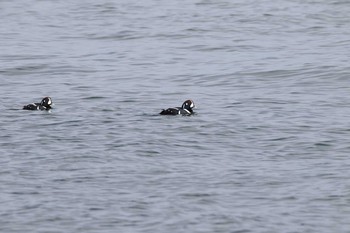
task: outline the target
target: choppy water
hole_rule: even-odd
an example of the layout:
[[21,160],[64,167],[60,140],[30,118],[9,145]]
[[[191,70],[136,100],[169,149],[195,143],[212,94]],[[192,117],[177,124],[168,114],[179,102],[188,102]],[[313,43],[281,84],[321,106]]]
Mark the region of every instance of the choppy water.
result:
[[[7,232],[216,232],[350,232],[350,84],[350,2],[339,0],[248,1],[244,0],[132,1],[39,1],[4,1],[0,2],[0,90],[2,102],[0,109],[0,232]],[[177,106],[189,97],[195,101],[197,115],[190,117],[164,117],[157,114],[162,108]],[[51,96],[55,104],[52,112],[32,112],[20,110],[23,105],[38,101],[45,96]]]

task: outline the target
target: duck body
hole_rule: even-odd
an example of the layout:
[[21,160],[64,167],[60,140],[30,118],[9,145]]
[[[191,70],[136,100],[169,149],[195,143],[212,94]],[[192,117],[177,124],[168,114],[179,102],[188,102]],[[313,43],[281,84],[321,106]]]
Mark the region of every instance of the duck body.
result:
[[52,99],[49,97],[45,97],[45,99],[44,97],[40,103],[33,103],[23,106],[23,110],[49,110],[53,107],[51,106],[52,104]]
[[181,107],[176,107],[164,109],[160,112],[160,115],[179,115],[188,116],[193,114],[194,113],[192,109],[195,107],[194,102],[191,100],[186,100],[182,105]]

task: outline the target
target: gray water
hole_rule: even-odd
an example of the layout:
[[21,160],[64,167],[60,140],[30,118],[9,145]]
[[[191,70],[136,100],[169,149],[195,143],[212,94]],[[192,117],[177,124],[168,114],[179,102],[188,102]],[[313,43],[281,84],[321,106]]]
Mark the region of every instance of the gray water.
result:
[[[0,120],[0,232],[97,232],[101,233],[128,232],[209,232],[291,232],[350,232],[350,64],[350,2],[346,0],[285,0],[277,1],[257,0],[199,0],[159,1],[155,0],[85,1],[1,0],[0,5],[0,91],[1,95]],[[185,99],[194,99],[196,115],[189,117],[158,115],[162,108],[180,106]],[[41,100],[45,96],[51,96],[55,105],[51,111],[21,111],[23,105]]]

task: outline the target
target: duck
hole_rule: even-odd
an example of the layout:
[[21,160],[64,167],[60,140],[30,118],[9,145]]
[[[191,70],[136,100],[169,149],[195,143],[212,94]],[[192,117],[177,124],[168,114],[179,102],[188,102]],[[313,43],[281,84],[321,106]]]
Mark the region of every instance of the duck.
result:
[[179,115],[188,116],[194,114],[193,109],[195,106],[194,102],[191,100],[188,100],[184,101],[181,107],[176,107],[164,109],[158,114],[162,115]]
[[33,103],[23,106],[23,110],[50,110],[52,107],[52,101],[51,97],[44,97],[41,101],[40,103]]

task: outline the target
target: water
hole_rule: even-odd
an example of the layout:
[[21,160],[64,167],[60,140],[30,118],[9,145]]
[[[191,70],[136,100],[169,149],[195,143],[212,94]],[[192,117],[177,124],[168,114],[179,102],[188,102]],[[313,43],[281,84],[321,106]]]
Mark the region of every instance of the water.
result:
[[[221,1],[201,0],[177,1],[42,1],[38,0],[18,1],[0,1],[0,70],[2,103],[0,117],[0,232],[249,232],[349,232],[350,226],[350,122],[349,54],[350,48],[350,2],[341,0]],[[197,114],[190,117],[167,117],[157,115],[162,108],[177,106],[189,97],[195,101]],[[39,101],[43,96],[51,96],[55,104],[51,112],[33,112],[19,110],[26,104]]]

